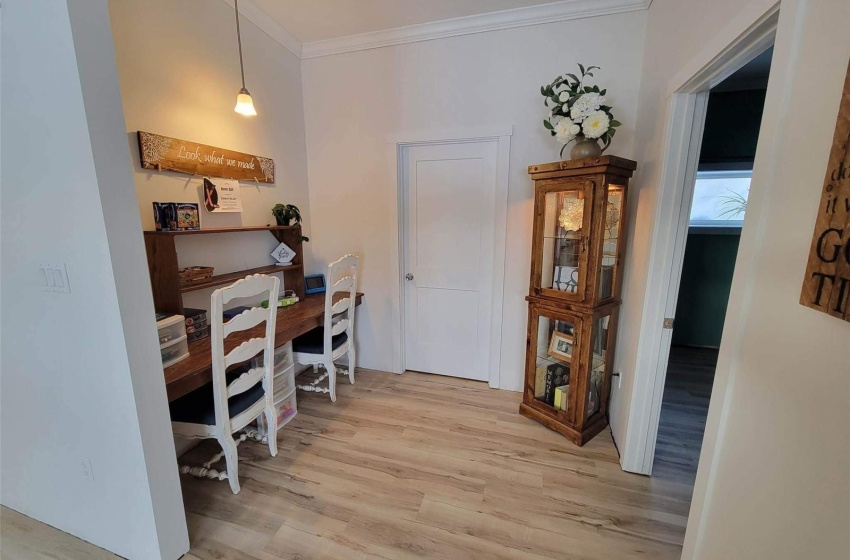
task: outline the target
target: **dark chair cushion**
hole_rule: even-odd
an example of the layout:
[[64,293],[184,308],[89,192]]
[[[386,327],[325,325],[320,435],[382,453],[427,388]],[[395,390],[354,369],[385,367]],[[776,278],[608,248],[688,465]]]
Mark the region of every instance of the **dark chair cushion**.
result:
[[[176,400],[169,404],[171,421],[209,425],[215,425],[215,415],[213,389],[213,385],[210,383]],[[264,393],[261,379],[257,384],[246,391],[229,399],[228,404],[231,418],[246,410],[262,398]],[[228,384],[238,377],[249,368],[241,367],[226,374]]]
[[[293,340],[293,352],[316,354],[324,354],[323,346],[324,340],[324,327],[317,327]],[[344,332],[337,335],[332,338],[332,345],[333,349],[337,349],[347,341],[349,336]]]

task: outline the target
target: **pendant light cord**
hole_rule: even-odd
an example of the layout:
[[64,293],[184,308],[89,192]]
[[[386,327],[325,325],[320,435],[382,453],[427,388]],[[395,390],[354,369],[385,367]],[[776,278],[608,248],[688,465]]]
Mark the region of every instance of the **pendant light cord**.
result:
[[240,67],[242,83],[242,90],[246,89],[245,87],[244,68],[242,51],[241,38],[240,26],[239,17],[238,0],[235,0],[234,4],[235,8],[236,25],[239,54]]

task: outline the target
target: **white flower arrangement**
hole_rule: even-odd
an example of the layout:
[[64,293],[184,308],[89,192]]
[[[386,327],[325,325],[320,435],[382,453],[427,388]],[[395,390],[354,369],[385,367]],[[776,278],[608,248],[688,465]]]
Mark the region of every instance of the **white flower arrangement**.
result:
[[582,64],[578,64],[582,77],[569,73],[557,77],[551,84],[541,87],[541,94],[545,97],[544,105],[550,109],[549,118],[544,120],[544,126],[562,146],[561,154],[568,143],[580,137],[594,139],[603,139],[603,151],[608,148],[620,122],[614,119],[605,96],[608,90],[602,90],[597,86],[584,85],[584,79],[593,76],[592,70],[601,69],[593,65],[585,68]]

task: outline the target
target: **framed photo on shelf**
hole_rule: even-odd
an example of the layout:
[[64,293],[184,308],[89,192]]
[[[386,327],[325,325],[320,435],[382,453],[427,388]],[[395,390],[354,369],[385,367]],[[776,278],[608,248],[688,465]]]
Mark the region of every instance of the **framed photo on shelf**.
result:
[[199,203],[177,203],[176,207],[177,211],[177,226],[178,230],[200,230],[200,222]]
[[574,340],[572,336],[567,335],[558,331],[554,331],[551,336],[548,354],[552,357],[570,364],[573,354]]

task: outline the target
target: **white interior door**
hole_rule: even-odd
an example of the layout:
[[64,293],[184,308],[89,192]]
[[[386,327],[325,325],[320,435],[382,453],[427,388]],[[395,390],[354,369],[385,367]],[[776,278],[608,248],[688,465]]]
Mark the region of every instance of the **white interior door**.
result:
[[406,146],[402,148],[401,159],[402,168],[404,273],[405,369],[487,381],[489,372],[497,177],[498,141],[491,140]]

